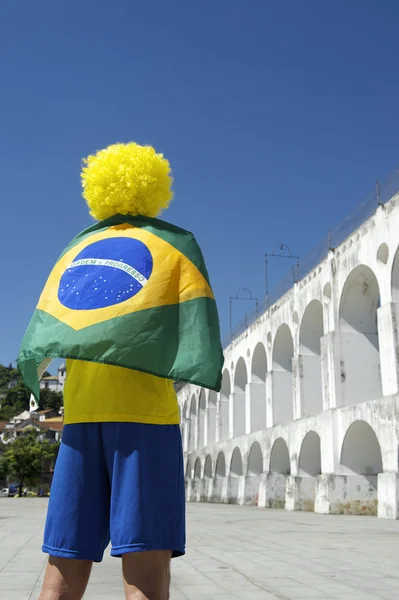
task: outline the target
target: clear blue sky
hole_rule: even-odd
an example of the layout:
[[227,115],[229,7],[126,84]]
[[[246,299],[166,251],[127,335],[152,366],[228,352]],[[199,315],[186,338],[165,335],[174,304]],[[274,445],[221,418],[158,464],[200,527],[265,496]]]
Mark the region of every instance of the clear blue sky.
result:
[[150,142],[170,160],[175,175],[175,200],[164,218],[195,232],[206,258],[220,309],[223,333],[228,331],[229,297],[245,286],[262,299],[264,295],[263,255],[282,241],[302,256],[373,188],[374,182],[399,165],[399,117],[398,39],[399,3],[395,0],[337,0],[328,3],[315,0],[198,0],[186,1],[82,0],[3,2],[0,8],[0,166],[1,198],[0,363],[14,361],[24,331],[52,264],[69,239],[91,222],[80,189],[80,159],[86,155],[116,141]]

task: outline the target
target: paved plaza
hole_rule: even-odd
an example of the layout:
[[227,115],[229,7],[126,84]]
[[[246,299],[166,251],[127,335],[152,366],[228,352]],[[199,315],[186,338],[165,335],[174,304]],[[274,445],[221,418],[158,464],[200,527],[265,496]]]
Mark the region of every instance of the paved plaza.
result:
[[[171,600],[278,600],[313,599],[368,600],[399,600],[399,522],[382,520],[370,517],[353,517],[323,516],[310,513],[289,512],[225,505],[188,504],[189,549],[186,557],[173,561]],[[46,501],[39,499],[0,499],[0,600],[37,600],[43,575],[46,559],[40,549],[46,506]],[[106,557],[101,565],[96,565],[85,598],[100,600],[123,599],[119,559]]]

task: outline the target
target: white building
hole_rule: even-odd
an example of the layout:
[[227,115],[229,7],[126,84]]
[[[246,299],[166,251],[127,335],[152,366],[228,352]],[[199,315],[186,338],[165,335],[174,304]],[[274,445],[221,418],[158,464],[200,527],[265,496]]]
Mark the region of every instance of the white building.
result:
[[226,349],[222,389],[219,395],[187,384],[178,392],[185,454],[187,500],[247,504],[256,504],[260,507],[284,507],[288,510],[313,510],[319,513],[377,514],[381,517],[399,519],[398,443],[399,434],[399,194],[382,206],[302,280],[269,309]]
[[57,376],[51,376],[43,377],[40,382],[40,389],[49,389],[56,392],[63,392],[66,376],[66,367],[64,363],[58,367]]

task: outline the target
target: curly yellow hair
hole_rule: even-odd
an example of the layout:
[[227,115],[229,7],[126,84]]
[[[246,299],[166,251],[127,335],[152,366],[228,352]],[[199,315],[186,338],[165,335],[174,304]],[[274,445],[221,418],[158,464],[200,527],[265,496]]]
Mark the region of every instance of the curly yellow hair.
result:
[[157,217],[163,209],[167,208],[173,196],[171,188],[173,182],[169,162],[151,146],[144,146],[134,143],[123,144],[119,143],[110,146],[83,160],[84,166],[81,175],[83,190],[83,195],[89,207],[91,215],[98,220],[103,220],[117,214],[139,216]]

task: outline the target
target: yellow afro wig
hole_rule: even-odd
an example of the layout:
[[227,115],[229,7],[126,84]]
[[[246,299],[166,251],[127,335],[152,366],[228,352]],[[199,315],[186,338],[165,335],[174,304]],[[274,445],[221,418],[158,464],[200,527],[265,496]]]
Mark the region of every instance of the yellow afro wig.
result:
[[84,159],[84,166],[81,175],[83,190],[83,195],[89,207],[91,215],[99,221],[119,214],[125,215],[157,217],[163,209],[167,208],[173,196],[171,188],[173,180],[170,174],[171,169],[168,161],[150,146],[142,146],[135,143],[120,144],[112,145]]

